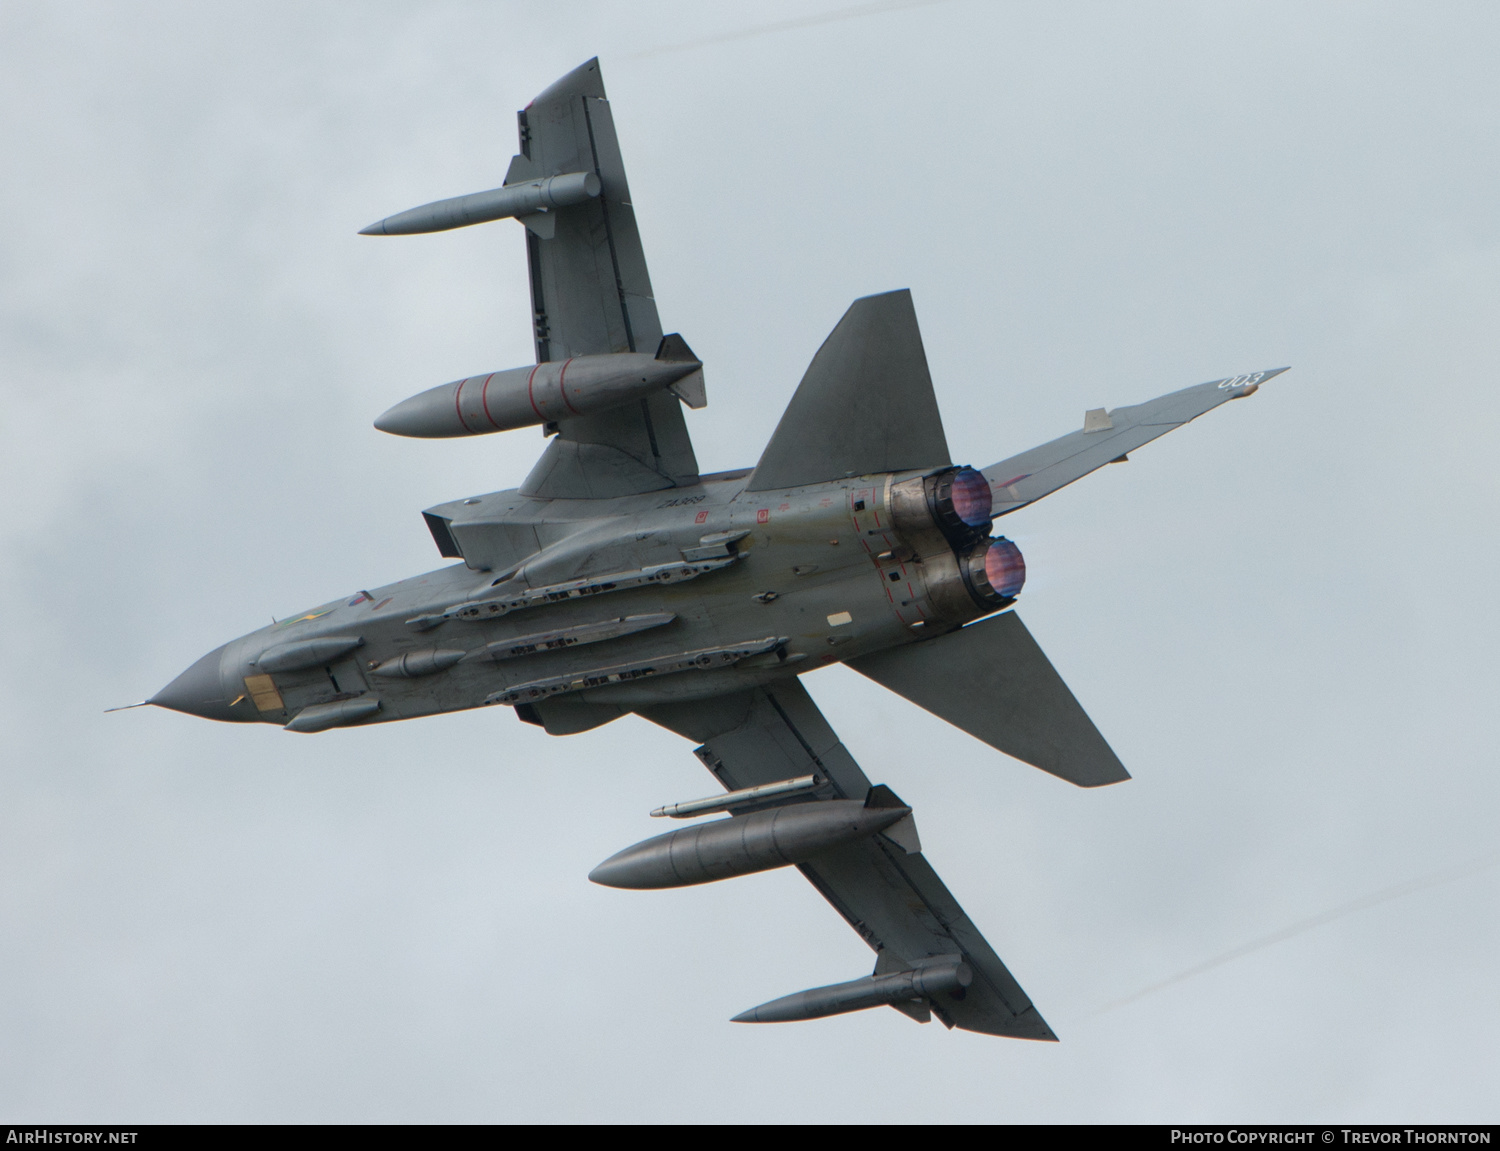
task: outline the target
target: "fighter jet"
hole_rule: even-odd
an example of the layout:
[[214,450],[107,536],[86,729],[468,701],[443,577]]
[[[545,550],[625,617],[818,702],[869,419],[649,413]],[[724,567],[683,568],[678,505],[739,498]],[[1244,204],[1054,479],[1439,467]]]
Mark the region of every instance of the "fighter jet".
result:
[[689,739],[722,792],[651,812],[691,823],[611,855],[589,877],[615,888],[675,888],[795,866],[876,953],[872,974],[778,998],[735,1017],[740,1022],[796,1021],[888,1005],[916,1020],[1000,1036],[1053,1041],[1055,1034],[927,861],[909,804],[865,775],[799,681],[799,674],[841,662],[999,751],[1083,788],[1121,783],[1129,775],[1013,609],[1027,572],[1017,547],[993,523],[1228,401],[1248,396],[1283,368],[1214,380],[1133,406],[1087,411],[1082,428],[982,469],[951,460],[909,291],[856,299],[818,351],[755,467],[700,475],[682,410],[706,405],[704,368],[681,335],[663,333],[597,59],[561,78],[519,113],[519,149],[500,188],[413,208],[363,229],[368,236],[433,232],[509,217],[525,227],[536,363],[447,382],[395,405],[374,426],[403,437],[462,437],[540,426],[548,445],[520,488],[455,500],[422,513],[440,556],[458,563],[315,607],[214,649],[147,702],[205,718],[312,733],[493,706],[558,736],[587,731],[634,713]]

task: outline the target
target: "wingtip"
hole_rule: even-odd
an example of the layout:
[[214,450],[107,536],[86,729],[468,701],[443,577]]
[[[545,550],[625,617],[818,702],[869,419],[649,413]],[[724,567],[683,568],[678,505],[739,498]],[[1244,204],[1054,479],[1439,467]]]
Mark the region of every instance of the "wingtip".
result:
[[1259,371],[1245,376],[1237,376],[1219,383],[1218,388],[1227,389],[1227,398],[1232,399],[1240,399],[1254,394],[1267,381],[1289,370],[1290,365],[1279,368]]
[[1036,1041],[1059,1043],[1060,1038],[1045,1020],[1039,1015],[1034,1006],[1030,1008],[1030,1012],[1034,1017],[1034,1026],[1031,1034],[1023,1037]]
[[594,56],[556,81],[533,99],[527,106],[528,110],[535,105],[547,104],[566,96],[578,96],[606,98],[598,57]]
[[994,1027],[981,1025],[976,1026],[961,1022],[957,1024],[959,1029],[985,1034],[1028,1041],[1059,1043],[1060,1038],[1032,1006],[1014,1019],[1011,1024]]

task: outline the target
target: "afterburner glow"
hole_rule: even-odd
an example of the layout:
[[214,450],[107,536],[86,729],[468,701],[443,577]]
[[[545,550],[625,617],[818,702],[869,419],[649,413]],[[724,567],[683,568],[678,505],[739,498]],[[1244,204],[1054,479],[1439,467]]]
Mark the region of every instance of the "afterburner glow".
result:
[[975,469],[965,467],[960,469],[953,477],[951,489],[951,499],[954,511],[964,524],[971,527],[985,526],[991,521],[992,497],[990,485],[983,475]]
[[1018,547],[1008,539],[1001,537],[991,543],[985,555],[985,577],[993,590],[1001,596],[1008,599],[1017,596],[1024,585],[1026,573],[1025,561]]

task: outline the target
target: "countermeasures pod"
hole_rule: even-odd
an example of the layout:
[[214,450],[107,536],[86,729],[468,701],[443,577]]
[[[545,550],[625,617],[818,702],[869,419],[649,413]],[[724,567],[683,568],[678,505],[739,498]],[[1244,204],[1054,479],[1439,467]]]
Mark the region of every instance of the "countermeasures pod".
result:
[[774,1000],[733,1017],[732,1022],[753,1023],[773,1023],[815,1019],[862,1010],[882,1005],[899,1006],[934,1000],[943,995],[961,999],[973,978],[972,970],[961,956],[938,958],[924,967],[900,972],[872,975],[844,983],[811,989]]
[[520,182],[489,190],[429,203],[380,220],[361,230],[361,235],[405,235],[438,232],[509,217],[519,218],[538,231],[538,219],[553,211],[585,202],[600,195],[603,185],[594,172],[574,172]]

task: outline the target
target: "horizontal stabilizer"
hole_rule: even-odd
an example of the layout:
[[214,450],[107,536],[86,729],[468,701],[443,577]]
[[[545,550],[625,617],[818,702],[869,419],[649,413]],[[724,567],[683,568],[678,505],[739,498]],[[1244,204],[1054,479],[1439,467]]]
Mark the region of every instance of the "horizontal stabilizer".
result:
[[934,639],[849,660],[849,666],[995,748],[1079,786],[1092,787],[1124,781],[1130,776],[1016,614],[1010,611]]
[[902,290],[855,300],[814,357],[748,483],[747,491],[763,491],[883,472],[944,467],[951,463],[910,292]]
[[983,469],[992,486],[994,515],[1006,515],[1070,484],[1107,464],[1127,461],[1127,454],[1229,401],[1254,394],[1261,384],[1289,369],[1278,368],[1207,382],[1139,404],[1110,410],[1092,409],[1086,412],[1083,428]]

